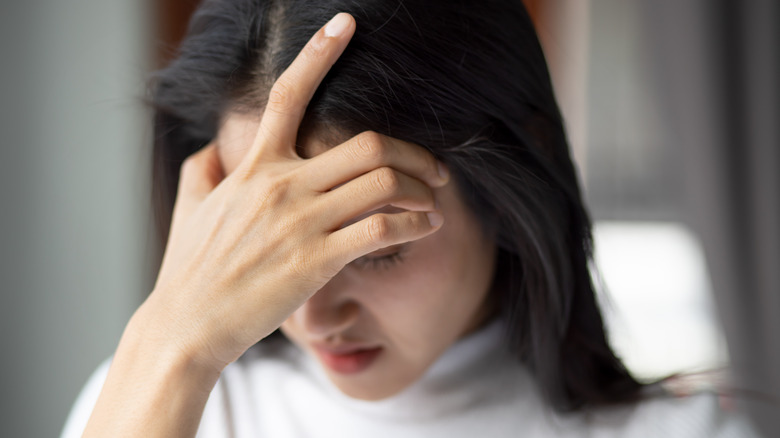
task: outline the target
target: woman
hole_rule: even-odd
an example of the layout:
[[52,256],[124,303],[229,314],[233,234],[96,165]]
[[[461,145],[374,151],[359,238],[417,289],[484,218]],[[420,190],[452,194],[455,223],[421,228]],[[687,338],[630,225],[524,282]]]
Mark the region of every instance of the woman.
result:
[[590,229],[543,56],[522,2],[206,0],[195,15],[178,59],[156,77],[153,102],[156,110],[155,181],[163,230],[170,227],[164,259],[154,290],[130,320],[111,363],[97,372],[78,401],[64,435],[105,436],[462,436],[619,436],[648,431],[649,418],[668,417],[655,432],[684,434],[699,427],[701,436],[738,433],[739,423],[719,424],[710,399],[642,401],[652,392],[632,378],[608,346],[590,278]]

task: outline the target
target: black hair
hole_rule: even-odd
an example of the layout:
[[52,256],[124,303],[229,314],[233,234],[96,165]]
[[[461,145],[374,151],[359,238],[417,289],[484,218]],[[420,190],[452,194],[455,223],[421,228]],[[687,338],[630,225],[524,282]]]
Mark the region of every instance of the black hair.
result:
[[492,298],[507,324],[509,346],[530,369],[547,400],[560,411],[637,400],[641,387],[609,347],[591,276],[591,225],[583,201],[543,54],[532,23],[520,0],[365,0],[206,0],[195,13],[177,59],[152,79],[152,102],[155,109],[154,182],[157,215],[164,242],[170,220],[180,165],[186,157],[215,138],[221,116],[227,109],[256,111],[264,106],[267,91],[312,35],[337,12],[350,12],[357,21],[356,33],[311,100],[303,124],[333,129],[351,135],[370,130],[422,145],[448,165],[458,181],[462,194],[485,228],[493,233],[499,248]]

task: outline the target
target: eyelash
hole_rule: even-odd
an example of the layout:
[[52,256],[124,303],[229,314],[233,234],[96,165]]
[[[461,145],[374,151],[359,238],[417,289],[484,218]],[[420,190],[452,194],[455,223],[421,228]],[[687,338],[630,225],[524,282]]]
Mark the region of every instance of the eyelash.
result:
[[402,262],[404,257],[401,250],[393,253],[374,257],[365,256],[357,259],[353,262],[361,269],[367,268],[373,270],[388,269]]

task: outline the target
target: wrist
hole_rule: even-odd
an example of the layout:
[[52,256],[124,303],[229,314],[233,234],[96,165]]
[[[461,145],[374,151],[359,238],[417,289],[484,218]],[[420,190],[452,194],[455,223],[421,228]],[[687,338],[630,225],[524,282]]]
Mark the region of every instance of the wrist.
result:
[[127,325],[115,354],[106,380],[83,436],[194,436],[208,398],[220,375],[221,369],[199,361],[167,342],[162,342],[165,328],[155,325],[145,319],[144,312],[139,309]]
[[208,381],[216,381],[227,363],[215,360],[203,352],[194,329],[190,327],[186,327],[169,311],[158,312],[151,296],[133,315],[127,325],[121,339],[116,354],[138,359],[148,359],[148,366],[160,367],[175,373],[185,373],[189,375],[197,376]]

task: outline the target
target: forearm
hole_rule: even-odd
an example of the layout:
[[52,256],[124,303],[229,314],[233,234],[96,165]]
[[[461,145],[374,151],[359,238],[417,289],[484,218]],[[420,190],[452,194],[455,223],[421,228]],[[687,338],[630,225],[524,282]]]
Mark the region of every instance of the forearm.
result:
[[137,312],[127,327],[118,347],[106,380],[84,433],[83,437],[191,437],[195,435],[208,397],[220,374],[218,369],[199,364],[175,349],[168,348],[160,342],[160,333],[145,327],[146,321]]

